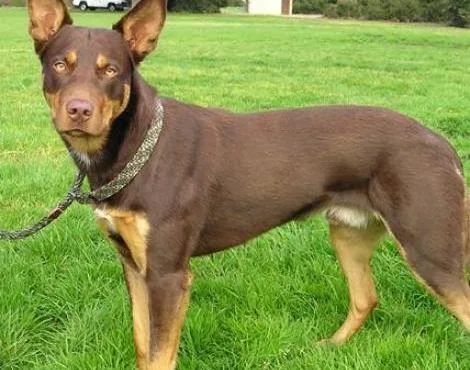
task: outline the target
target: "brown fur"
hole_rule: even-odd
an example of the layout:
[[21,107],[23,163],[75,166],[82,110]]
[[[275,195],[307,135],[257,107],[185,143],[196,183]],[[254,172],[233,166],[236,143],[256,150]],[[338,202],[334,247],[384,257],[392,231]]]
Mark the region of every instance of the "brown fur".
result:
[[[122,260],[132,304],[137,361],[140,369],[170,369],[174,367],[180,332],[189,298],[189,258],[220,251],[242,243],[274,227],[327,208],[332,240],[349,285],[351,302],[348,318],[328,342],[342,344],[360,328],[377,303],[369,263],[376,242],[386,230],[396,239],[416,277],[469,329],[470,325],[470,289],[464,275],[464,263],[468,261],[469,201],[465,199],[465,187],[460,160],[447,141],[410,118],[387,109],[351,106],[328,106],[248,114],[235,114],[219,109],[202,108],[159,96],[164,107],[164,125],[157,145],[150,159],[130,184],[117,194],[97,205],[98,221],[116,245]],[[44,69],[44,92],[51,107],[54,124],[79,167],[87,173],[90,185],[94,189],[112,180],[130,160],[140,145],[154,116],[154,101],[158,93],[139,76],[136,66],[155,46],[166,16],[164,0],[143,0],[110,31],[73,27],[65,7],[60,0],[30,0],[31,32]],[[78,119],[64,108],[74,99],[85,101],[94,111]],[[54,69],[53,62],[62,59],[68,68],[61,64]],[[47,19],[41,16],[45,10],[49,13]]]
[[464,226],[464,231],[463,235],[464,243],[464,264],[468,270],[469,267],[470,269],[470,197],[468,194],[465,198],[465,203]]

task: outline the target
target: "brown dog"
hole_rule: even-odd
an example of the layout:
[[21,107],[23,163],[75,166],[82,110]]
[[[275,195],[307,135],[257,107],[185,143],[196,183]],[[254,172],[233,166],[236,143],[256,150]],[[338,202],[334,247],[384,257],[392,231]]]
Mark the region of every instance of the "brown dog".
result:
[[[149,161],[126,188],[97,206],[98,222],[118,246],[132,303],[135,345],[139,369],[174,369],[180,332],[189,298],[190,273],[188,266],[190,257],[219,251],[244,242],[276,226],[320,210],[326,210],[331,230],[331,237],[349,284],[351,302],[347,320],[328,341],[335,344],[343,343],[360,328],[377,302],[369,264],[376,243],[386,231],[392,233],[415,275],[470,330],[470,290],[464,274],[464,248],[467,244],[468,215],[464,214],[465,185],[459,158],[447,142],[412,119],[386,109],[348,106],[331,106],[251,114],[233,114],[223,110],[203,108],[160,97],[165,112],[163,127],[158,143]],[[113,31],[74,27],[62,0],[29,0],[30,32],[43,65],[45,97],[51,108],[55,127],[80,168],[86,172],[92,188],[96,188],[116,177],[139,147],[153,119],[156,91],[143,80],[135,68],[154,47],[165,20],[165,0],[143,0],[115,26]]]

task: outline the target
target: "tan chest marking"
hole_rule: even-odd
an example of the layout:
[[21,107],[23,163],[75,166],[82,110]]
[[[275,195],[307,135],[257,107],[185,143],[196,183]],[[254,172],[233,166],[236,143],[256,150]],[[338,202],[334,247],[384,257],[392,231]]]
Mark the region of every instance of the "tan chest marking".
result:
[[137,212],[106,208],[96,208],[95,213],[98,224],[103,231],[109,235],[118,234],[123,240],[129,250],[133,260],[141,274],[145,275],[147,266],[147,240],[150,227],[147,218],[143,212]]

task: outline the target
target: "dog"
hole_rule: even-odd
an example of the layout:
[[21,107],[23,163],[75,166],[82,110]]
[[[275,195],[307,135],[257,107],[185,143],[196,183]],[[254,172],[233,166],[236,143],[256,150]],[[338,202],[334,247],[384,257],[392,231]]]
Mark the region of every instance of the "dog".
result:
[[235,114],[220,109],[204,108],[161,97],[139,74],[138,66],[155,47],[166,18],[166,0],[142,0],[110,30],[75,27],[62,0],[28,0],[29,32],[43,67],[43,92],[50,108],[54,126],[79,168],[86,173],[93,190],[115,178],[137,151],[154,119],[156,98],[164,108],[163,128],[148,161],[130,183],[115,195],[95,205],[98,224],[117,246],[130,296],[137,363],[139,369],[175,369],[181,329],[189,299],[191,276],[188,265],[191,257],[217,252],[240,244],[276,226],[323,211],[328,219],[332,243],[349,285],[350,303],[348,316],[342,325],[326,342],[341,345],[358,331],[378,302],[368,262],[377,243],[385,233],[391,234],[415,275],[466,328],[470,331],[470,290],[464,271],[468,253],[469,205],[461,162],[447,141],[410,118],[387,109],[361,106],[326,106],[248,114]]

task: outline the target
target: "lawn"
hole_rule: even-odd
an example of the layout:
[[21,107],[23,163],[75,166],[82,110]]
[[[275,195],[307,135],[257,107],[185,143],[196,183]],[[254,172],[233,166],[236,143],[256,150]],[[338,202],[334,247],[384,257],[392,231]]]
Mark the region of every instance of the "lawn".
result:
[[[361,332],[346,346],[332,349],[315,345],[316,341],[333,333],[346,316],[348,304],[347,288],[329,244],[326,223],[319,217],[304,222],[289,224],[268,233],[243,247],[191,262],[195,280],[192,291],[192,300],[183,332],[178,369],[470,369],[470,336],[412,277],[393,245],[386,240],[372,260],[380,304]],[[318,104],[362,104],[386,106],[410,115],[449,138],[464,160],[465,168],[470,174],[470,31],[432,26],[235,16],[204,16],[170,15],[158,48],[141,67],[142,73],[162,94],[206,106],[220,106],[240,112]],[[134,365],[130,312],[121,269],[112,247],[97,229],[90,208],[75,205],[64,217],[38,235],[20,242],[0,242],[0,369],[131,369]],[[48,110],[41,93],[41,70],[27,33],[27,21],[24,9],[0,9],[0,228],[16,228],[41,216],[65,193],[72,180],[75,170],[63,146],[51,126]],[[120,15],[97,13],[73,14],[76,24],[108,28]]]

